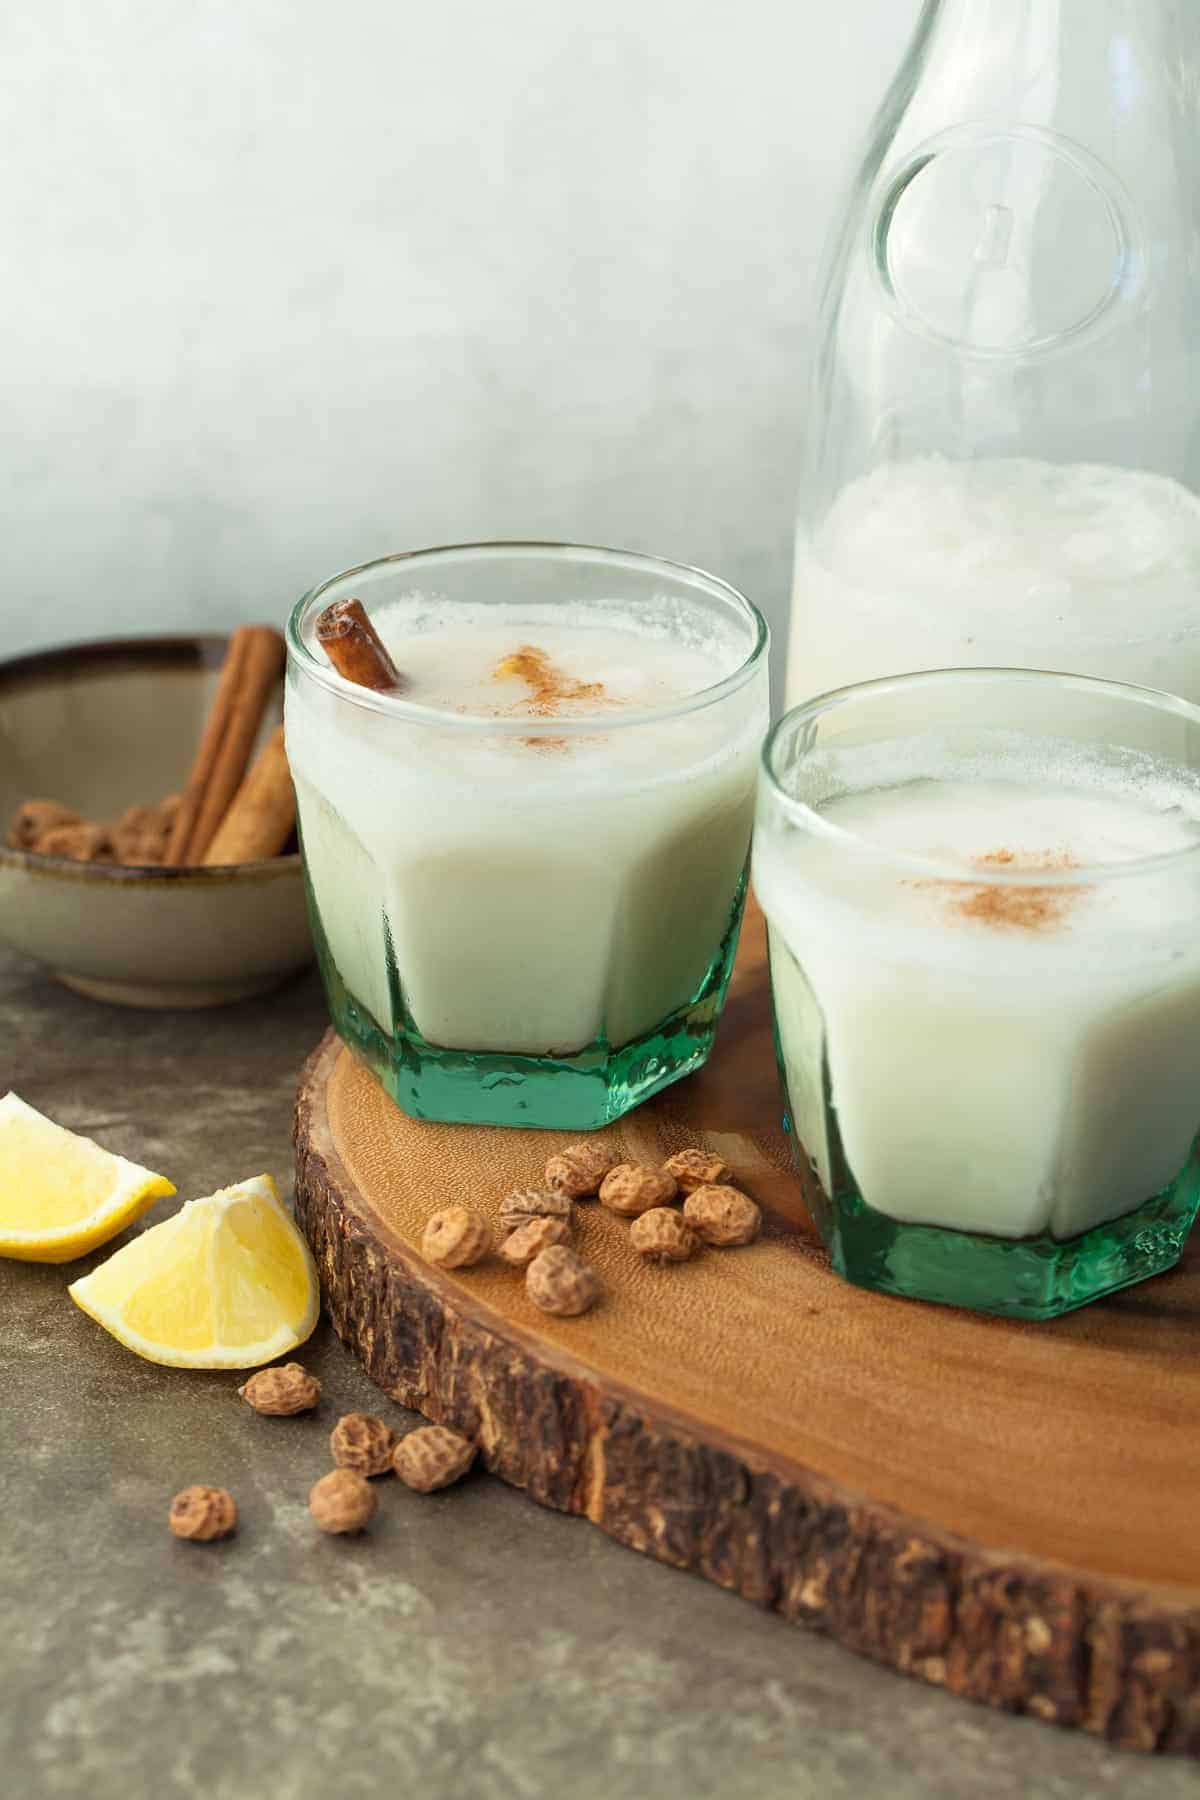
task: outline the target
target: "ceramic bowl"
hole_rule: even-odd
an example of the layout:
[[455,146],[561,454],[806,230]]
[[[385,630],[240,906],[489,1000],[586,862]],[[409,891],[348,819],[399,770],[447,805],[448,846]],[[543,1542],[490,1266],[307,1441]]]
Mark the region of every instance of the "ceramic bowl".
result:
[[[229,868],[147,869],[84,863],[18,851],[2,844],[10,816],[25,799],[55,799],[89,817],[106,820],[183,787],[217,681],[226,640],[213,636],[175,636],[77,645],[0,662],[0,942],[47,965],[67,985],[95,998],[141,1007],[202,1007],[242,999],[269,989],[303,967],[312,957],[299,854]],[[263,732],[278,722],[281,702]]]

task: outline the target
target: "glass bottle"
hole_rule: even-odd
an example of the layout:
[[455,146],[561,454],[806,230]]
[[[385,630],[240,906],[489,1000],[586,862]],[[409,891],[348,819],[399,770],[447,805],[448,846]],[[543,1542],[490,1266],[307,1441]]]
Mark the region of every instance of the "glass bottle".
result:
[[874,676],[970,664],[1051,668],[1141,683],[1200,699],[1200,150],[1200,5],[1194,0],[927,0],[909,54],[885,101],[829,259],[799,519],[787,703]]

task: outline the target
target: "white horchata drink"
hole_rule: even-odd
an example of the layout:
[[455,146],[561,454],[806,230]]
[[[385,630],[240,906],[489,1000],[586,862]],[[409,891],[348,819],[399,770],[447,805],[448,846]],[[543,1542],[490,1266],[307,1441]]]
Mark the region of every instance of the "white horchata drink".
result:
[[347,696],[292,673],[286,724],[308,871],[327,946],[346,989],[387,1035],[397,1029],[401,1004],[427,1043],[467,1051],[569,1057],[602,1040],[614,1049],[650,1030],[697,992],[728,930],[750,842],[757,751],[765,725],[765,678],[723,706],[688,710],[689,700],[720,683],[745,660],[745,645],[717,618],[692,617],[676,604],[638,609],[609,604],[439,606],[436,597],[421,594],[371,606],[373,622],[406,680],[400,706],[386,713],[347,703]]
[[845,486],[814,533],[798,536],[787,684],[789,706],[846,685],[911,670],[978,666],[1059,669],[1160,688],[1200,702],[1200,499],[1177,481],[1162,475],[1100,465],[1058,464],[1026,459],[951,460],[930,455],[884,466]]
[[[1200,786],[1192,772],[1154,754],[1008,730],[964,744],[937,733],[819,749],[809,769],[796,764],[795,786],[815,803],[806,817],[765,795],[755,850],[755,886],[769,923],[777,1028],[794,1126],[828,1195],[844,1175],[868,1206],[891,1219],[1013,1239],[1044,1233],[1063,1241],[1128,1212],[1178,1180],[1200,1125]],[[1087,695],[1078,693],[1072,721],[1086,719]],[[980,699],[965,691],[964,717]],[[1106,689],[1091,705],[1099,718]]]

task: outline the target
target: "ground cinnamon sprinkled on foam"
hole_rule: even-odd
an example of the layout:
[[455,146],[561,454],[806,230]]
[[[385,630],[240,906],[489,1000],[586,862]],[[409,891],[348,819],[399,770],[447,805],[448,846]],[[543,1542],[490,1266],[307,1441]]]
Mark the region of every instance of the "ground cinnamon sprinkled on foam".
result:
[[[963,918],[1000,928],[1040,931],[1051,929],[1060,924],[1088,890],[1084,887],[1035,884],[998,886],[990,884],[938,880],[913,883],[917,887],[939,889],[947,895],[951,911]],[[1031,852],[1002,848],[971,859],[976,867],[1001,869],[1012,872],[1067,871],[1079,865],[1065,853]]]
[[530,691],[528,705],[531,712],[538,716],[555,716],[565,702],[605,699],[603,682],[584,683],[574,679],[556,666],[545,651],[533,645],[524,645],[500,662],[494,672],[494,679],[519,678],[528,684]]

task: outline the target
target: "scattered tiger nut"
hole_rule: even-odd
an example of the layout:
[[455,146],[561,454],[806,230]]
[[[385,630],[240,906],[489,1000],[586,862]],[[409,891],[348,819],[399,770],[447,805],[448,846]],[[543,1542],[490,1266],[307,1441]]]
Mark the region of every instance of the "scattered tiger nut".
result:
[[258,1371],[238,1390],[239,1396],[256,1411],[263,1415],[288,1416],[310,1410],[318,1404],[321,1392],[321,1383],[298,1363],[291,1362],[280,1367],[270,1367]]
[[208,1542],[228,1536],[236,1529],[238,1515],[236,1503],[227,1489],[196,1484],[178,1493],[172,1501],[168,1520],[169,1528],[176,1537],[191,1541]]
[[365,1477],[383,1474],[389,1469],[396,1436],[384,1421],[375,1416],[353,1411],[341,1417],[331,1432],[330,1449],[336,1468],[355,1472]]
[[548,1217],[538,1217],[530,1220],[513,1231],[500,1247],[499,1256],[512,1267],[525,1268],[545,1249],[568,1242],[571,1228],[563,1219]]
[[681,1262],[688,1260],[699,1247],[696,1234],[676,1209],[660,1207],[645,1212],[632,1221],[630,1232],[631,1244],[642,1256],[659,1260]]
[[718,1154],[696,1147],[688,1147],[677,1152],[665,1161],[662,1168],[674,1177],[681,1192],[687,1194],[702,1186],[725,1183],[730,1179],[731,1169]]
[[332,1534],[347,1534],[363,1530],[375,1513],[377,1506],[377,1495],[362,1475],[348,1468],[337,1468],[320,1479],[310,1490],[308,1505],[311,1516],[322,1531]]
[[426,1224],[422,1241],[422,1253],[428,1261],[447,1268],[465,1267],[480,1262],[489,1252],[492,1245],[491,1233],[486,1223],[476,1214],[461,1206],[451,1206],[434,1213]]
[[655,1208],[664,1206],[677,1197],[677,1184],[674,1176],[666,1171],[632,1163],[623,1163],[612,1169],[600,1187],[599,1198],[603,1205],[625,1217],[633,1217]]
[[438,1424],[411,1431],[395,1447],[392,1462],[395,1472],[408,1487],[418,1492],[429,1493],[449,1486],[466,1474],[476,1455],[476,1446],[457,1432]]
[[570,1145],[547,1161],[545,1175],[547,1185],[556,1192],[573,1199],[592,1197],[596,1195],[605,1176],[615,1166],[616,1156],[603,1144],[581,1141]]
[[536,1218],[557,1218],[570,1225],[573,1212],[573,1203],[569,1196],[550,1189],[515,1189],[505,1196],[500,1205],[500,1221],[505,1230],[513,1230]]
[[761,1226],[761,1212],[755,1202],[739,1191],[727,1185],[708,1185],[695,1190],[686,1200],[683,1209],[683,1216],[706,1244],[718,1247],[730,1247],[748,1244],[756,1238]]
[[595,1271],[572,1250],[564,1246],[551,1246],[540,1253],[529,1266],[526,1273],[526,1289],[531,1301],[543,1311],[560,1316],[576,1316],[589,1310],[600,1297],[603,1288]]

